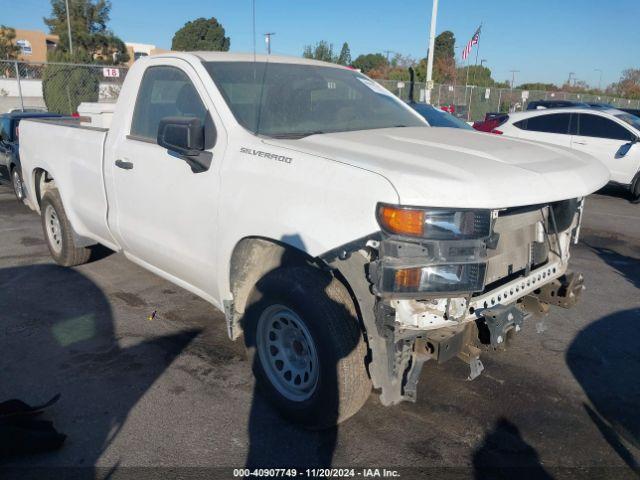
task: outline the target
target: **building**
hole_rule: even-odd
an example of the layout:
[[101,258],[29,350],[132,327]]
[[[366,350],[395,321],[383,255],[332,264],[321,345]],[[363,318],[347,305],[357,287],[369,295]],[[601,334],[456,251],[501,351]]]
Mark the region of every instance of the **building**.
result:
[[21,51],[18,60],[29,62],[46,62],[47,58],[47,52],[52,49],[56,48],[59,42],[59,36],[39,31],[24,30],[16,29],[16,36],[15,43],[20,47]]
[[170,50],[160,49],[155,46],[156,45],[139,43],[130,42],[125,42],[130,58],[129,63],[130,67],[136,59],[151,55],[170,52],[168,51]]
[[[36,63],[47,61],[47,52],[57,47],[60,38],[56,35],[48,34],[42,31],[36,31],[15,29],[16,35],[15,43],[20,47],[21,52],[18,58],[21,61]],[[128,65],[131,66],[135,60],[141,57],[156,54],[169,52],[168,50],[160,49],[154,45],[148,44],[129,42],[125,42],[130,58]]]

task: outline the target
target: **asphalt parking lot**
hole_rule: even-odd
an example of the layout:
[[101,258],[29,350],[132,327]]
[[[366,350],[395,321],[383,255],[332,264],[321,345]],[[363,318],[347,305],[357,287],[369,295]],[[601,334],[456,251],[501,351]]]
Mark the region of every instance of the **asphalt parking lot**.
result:
[[484,374],[468,383],[466,365],[456,360],[442,365],[426,364],[415,403],[383,408],[375,392],[357,415],[331,432],[307,432],[282,421],[255,391],[251,371],[242,343],[228,341],[223,316],[202,300],[128,262],[122,255],[103,252],[99,259],[75,269],[55,267],[48,254],[37,215],[15,201],[7,187],[0,187],[0,401],[15,397],[37,404],[61,392],[61,400],[44,415],[69,437],[57,452],[3,460],[5,467],[82,467],[85,471],[116,473],[130,467],[230,467],[209,472],[232,478],[231,468],[281,466],[405,467],[432,472],[437,479],[445,471],[462,477],[497,478],[510,470],[489,473],[481,467],[528,467],[527,473],[538,478],[565,477],[636,478],[640,471],[640,220],[640,205],[632,205],[614,189],[589,197],[581,242],[573,251],[572,268],[585,274],[587,289],[580,304],[573,310],[554,309],[542,326],[530,320],[506,352],[483,354]]

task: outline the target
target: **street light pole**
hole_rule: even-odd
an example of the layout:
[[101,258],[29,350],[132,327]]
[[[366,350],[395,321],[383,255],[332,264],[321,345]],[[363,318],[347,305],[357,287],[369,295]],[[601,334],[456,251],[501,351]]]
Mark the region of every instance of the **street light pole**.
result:
[[65,0],[68,29],[69,43],[69,50],[71,55],[73,55],[73,48],[71,30],[70,16],[69,5],[69,0]]
[[602,75],[603,73],[601,69],[595,69],[593,70],[599,72],[599,77],[598,90],[601,90],[602,80]]
[[265,38],[265,41],[267,45],[267,52],[269,56],[271,53],[271,38],[274,34],[275,36],[275,32],[269,32],[264,34]]
[[427,64],[426,89],[426,103],[431,104],[431,93],[433,86],[432,76],[433,72],[434,51],[435,45],[435,38],[436,24],[438,5],[438,0],[433,0],[432,9],[431,23],[430,27],[429,46]]

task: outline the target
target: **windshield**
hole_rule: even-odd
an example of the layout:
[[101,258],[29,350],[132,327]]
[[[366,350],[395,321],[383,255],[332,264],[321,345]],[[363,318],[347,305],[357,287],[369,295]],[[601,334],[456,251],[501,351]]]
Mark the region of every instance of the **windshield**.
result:
[[615,117],[621,120],[638,130],[640,130],[640,117],[630,114],[619,114]]
[[252,133],[281,138],[298,138],[317,133],[340,132],[395,127],[428,126],[423,120],[383,87],[358,72],[346,69],[302,64],[291,64],[256,62],[204,62],[205,67],[217,85],[238,122]]
[[462,120],[457,118],[450,114],[427,104],[414,103],[409,105],[428,121],[429,124],[433,127],[444,127],[459,128],[469,130],[474,130],[472,127]]

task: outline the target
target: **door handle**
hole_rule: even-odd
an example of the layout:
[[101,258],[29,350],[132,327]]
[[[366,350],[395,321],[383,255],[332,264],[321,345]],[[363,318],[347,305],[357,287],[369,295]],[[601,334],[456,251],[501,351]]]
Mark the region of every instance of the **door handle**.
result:
[[584,145],[588,145],[588,143],[587,142],[577,141],[572,142],[575,144]]
[[134,166],[132,162],[127,161],[120,159],[119,159],[115,161],[115,165],[120,168],[123,169],[128,170],[133,169]]

